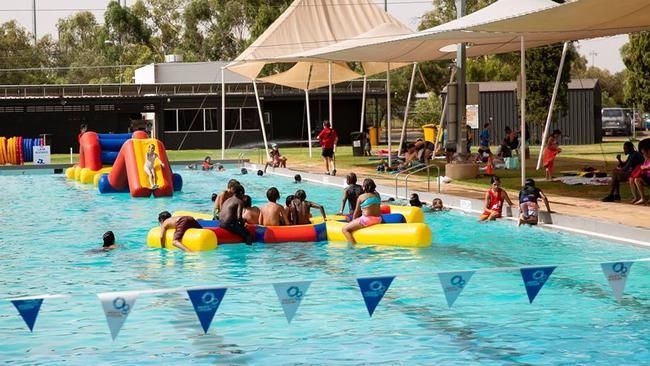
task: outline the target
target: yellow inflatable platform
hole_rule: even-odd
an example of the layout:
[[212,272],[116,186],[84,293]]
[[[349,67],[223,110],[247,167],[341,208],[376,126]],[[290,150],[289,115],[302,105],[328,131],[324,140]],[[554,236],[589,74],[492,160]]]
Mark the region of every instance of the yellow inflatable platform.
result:
[[[204,229],[188,229],[184,234],[181,243],[192,251],[209,251],[217,248],[217,238],[213,231]],[[147,246],[154,248],[161,248],[160,237],[160,227],[154,227],[148,232],[147,239]],[[165,249],[178,249],[172,243],[175,230],[167,230],[165,234]]]
[[[431,246],[432,238],[432,234],[430,229],[425,223],[405,224],[380,224],[361,229],[353,233],[353,237],[358,244],[378,245],[421,248]],[[327,221],[327,235],[328,241],[339,242],[345,242],[347,241],[342,232],[342,230],[346,223],[337,221]]]

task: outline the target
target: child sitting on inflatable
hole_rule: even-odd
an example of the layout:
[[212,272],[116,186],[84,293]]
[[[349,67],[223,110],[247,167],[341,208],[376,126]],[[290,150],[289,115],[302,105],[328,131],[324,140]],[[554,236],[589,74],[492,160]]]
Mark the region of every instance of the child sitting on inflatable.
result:
[[240,185],[236,185],[233,189],[233,196],[229,198],[223,203],[222,210],[220,214],[220,227],[232,233],[242,237],[244,241],[247,245],[252,245],[252,238],[245,226],[245,222],[243,217],[244,205],[245,207],[244,200],[245,189]]
[[358,198],[353,215],[353,220],[342,229],[343,234],[350,244],[355,244],[356,243],[353,237],[352,233],[360,229],[381,223],[382,221],[380,205],[381,205],[381,196],[375,191],[376,185],[372,179],[364,179],[362,186],[364,193]]
[[154,168],[155,163],[157,160],[164,169],[164,165],[159,158],[158,154],[155,153],[155,145],[150,143],[146,157],[144,165],[144,172],[148,175],[151,188],[154,190],[158,188],[156,175]]
[[228,199],[233,196],[234,192],[234,186],[241,185],[240,182],[235,179],[232,179],[228,181],[227,190],[226,190],[217,195],[217,197],[213,200],[215,203],[213,213],[213,220],[219,220],[219,214],[222,208],[223,203]]
[[326,216],[323,206],[306,200],[306,194],[304,190],[299,190],[294,194],[294,198],[291,203],[290,214],[291,221],[293,225],[305,225],[310,224],[310,209],[313,208],[319,209],[325,222]]
[[280,193],[276,187],[272,187],[267,190],[266,196],[269,202],[260,209],[259,220],[259,225],[270,226],[278,226],[285,225],[288,221],[285,216],[285,212],[284,207],[275,202],[280,198]]

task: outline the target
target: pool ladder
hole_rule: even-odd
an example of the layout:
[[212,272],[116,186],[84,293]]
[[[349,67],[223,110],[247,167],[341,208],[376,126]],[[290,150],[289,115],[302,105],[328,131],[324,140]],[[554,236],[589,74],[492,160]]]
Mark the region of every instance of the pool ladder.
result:
[[429,193],[431,189],[430,184],[431,177],[430,170],[433,166],[437,172],[436,180],[437,178],[437,183],[438,193],[442,192],[441,191],[440,172],[441,174],[440,167],[436,164],[432,163],[425,166],[414,166],[399,172],[395,176],[395,198],[398,198],[399,184],[400,180],[399,179],[400,175],[405,174],[403,181],[404,181],[404,197],[408,199],[408,186],[409,178],[414,174],[426,170],[427,172],[427,190]]

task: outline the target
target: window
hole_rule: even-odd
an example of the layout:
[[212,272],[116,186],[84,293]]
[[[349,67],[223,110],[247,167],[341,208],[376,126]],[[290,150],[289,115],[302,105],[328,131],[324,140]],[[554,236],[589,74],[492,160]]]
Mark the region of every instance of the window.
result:
[[225,114],[226,118],[225,123],[226,130],[239,130],[241,129],[240,118],[240,109],[238,108],[236,109],[227,109],[225,110]]
[[256,109],[248,108],[242,110],[242,125],[241,129],[246,130],[255,130],[260,129],[259,115]]
[[[205,109],[169,109],[164,111],[164,116],[167,132],[182,132],[221,131],[221,109],[217,108],[207,108]],[[256,108],[227,108],[225,111],[225,128],[227,131],[248,130],[260,130],[259,116]]]
[[204,131],[203,111],[199,109],[179,109],[178,112],[178,131]]
[[217,109],[205,109],[205,131],[216,131],[221,129],[221,111]]

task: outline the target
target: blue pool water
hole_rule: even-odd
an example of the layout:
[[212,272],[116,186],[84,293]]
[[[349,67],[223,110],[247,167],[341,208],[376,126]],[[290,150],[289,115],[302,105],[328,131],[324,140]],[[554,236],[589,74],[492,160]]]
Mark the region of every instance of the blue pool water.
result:
[[[259,282],[398,274],[450,270],[605,261],[647,257],[648,250],[535,228],[517,228],[510,222],[478,224],[475,217],[455,212],[427,215],[426,220],[434,232],[433,247],[420,250],[383,247],[355,247],[334,243],[307,243],[263,246],[225,245],[213,252],[188,254],[148,249],[143,240],[161,210],[211,211],[210,194],[224,188],[229,174],[181,171],[185,179],[184,192],[168,199],[133,199],[126,195],[101,195],[93,188],[66,181],[62,175],[0,175],[3,213],[0,217],[0,298],[51,293],[75,295],[71,298],[45,300],[33,334],[29,332],[10,301],[0,300],[0,360],[12,364],[115,364],[126,365],[161,364],[405,364],[525,364],[548,365],[586,363],[647,363],[650,359],[650,272],[647,262],[634,263],[623,301],[615,301],[598,264],[557,268],[533,304],[529,304],[518,271],[478,272],[452,308],[448,309],[436,276],[397,278],[370,320],[354,280],[314,281],[292,324],[288,326],[272,286],[230,287],[208,334],[204,335],[186,294],[146,295],[139,297],[117,340],[112,342],[96,292],[208,285],[232,285]],[[284,196],[299,186],[278,177],[238,176],[258,205],[264,203],[266,188],[276,185]],[[326,204],[328,212],[337,212],[341,193],[335,188],[303,183],[309,199]],[[89,255],[86,251],[98,245],[105,230],[113,230],[123,248],[110,253]]]

